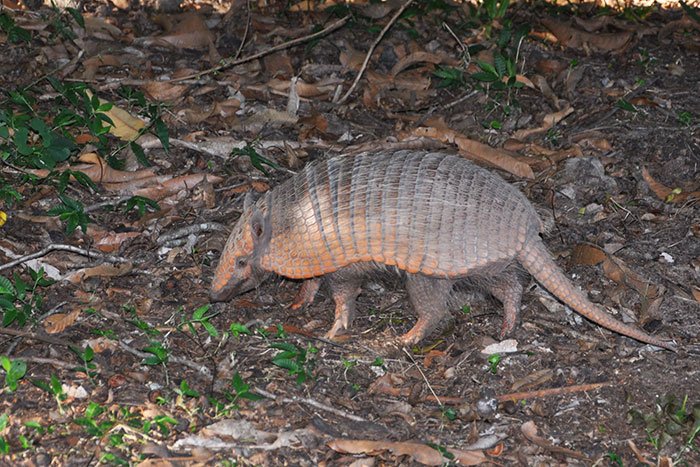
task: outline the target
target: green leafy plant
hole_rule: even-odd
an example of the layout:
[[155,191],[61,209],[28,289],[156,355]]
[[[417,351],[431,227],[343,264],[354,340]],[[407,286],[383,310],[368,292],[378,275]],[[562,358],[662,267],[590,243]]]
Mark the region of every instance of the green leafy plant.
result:
[[53,284],[53,281],[45,278],[43,267],[37,271],[27,268],[31,282],[26,281],[15,272],[13,276],[13,281],[3,276],[0,276],[0,311],[2,311],[2,326],[7,327],[16,322],[19,326],[24,326],[28,319],[34,314],[41,311],[44,298],[37,290],[40,287],[45,287]]
[[0,12],[0,31],[3,31],[7,36],[7,38],[10,43],[29,42],[31,39],[31,35],[29,31],[16,25],[15,21],[11,16],[4,12]]
[[98,404],[92,401],[88,403],[83,416],[74,419],[73,422],[83,427],[89,435],[99,437],[104,437],[115,424],[110,420],[101,420],[101,416],[105,413],[105,408]]
[[[0,454],[10,454],[10,445],[8,441],[2,436],[0,436]],[[7,427],[9,423],[9,416],[6,412],[0,415],[0,432],[4,432]]]
[[609,451],[604,457],[608,458],[611,463],[617,465],[621,467],[624,465],[620,456],[614,452],[613,451]]
[[502,360],[502,356],[499,354],[493,354],[489,356],[487,360],[489,364],[489,371],[493,374],[497,374],[498,365],[500,364]]
[[17,389],[19,381],[26,375],[27,366],[26,363],[20,360],[12,360],[3,354],[0,358],[0,363],[5,373],[5,385],[12,393]]
[[231,335],[237,338],[242,334],[249,335],[251,334],[251,332],[244,324],[240,323],[232,323],[230,326],[229,331]]
[[219,313],[208,313],[211,306],[209,303],[196,309],[193,313],[191,318],[183,321],[180,327],[186,326],[193,336],[197,335],[197,331],[196,329],[197,325],[202,326],[206,331],[210,337],[218,337],[219,333],[215,326],[209,320]]
[[466,86],[466,82],[463,71],[460,69],[452,67],[445,67],[439,66],[432,74],[441,80],[437,87],[442,88],[447,88],[452,87],[457,88]]
[[64,413],[63,412],[62,402],[67,399],[67,395],[63,389],[63,385],[56,375],[52,375],[49,382],[41,380],[31,380],[32,384],[43,390],[52,396],[53,396],[57,403],[60,413]]
[[160,211],[160,207],[158,203],[154,200],[145,197],[139,196],[133,196],[119,204],[125,213],[135,209],[139,218],[143,217],[148,209],[150,212]]
[[82,349],[72,346],[70,348],[77,356],[81,360],[82,364],[81,366],[75,369],[75,371],[79,371],[84,373],[91,379],[96,377],[97,373],[96,371],[97,367],[93,361],[94,357],[94,351],[89,345]]
[[144,360],[144,365],[154,366],[168,363],[169,355],[169,350],[163,346],[161,342],[156,341],[152,341],[150,345],[144,348],[143,347],[143,351],[151,354],[153,354]]
[[627,111],[636,113],[638,111],[636,107],[628,101],[624,99],[619,99],[616,104],[620,109]]
[[693,119],[693,114],[687,111],[683,111],[678,113],[677,118],[680,123],[684,126],[691,126]]
[[66,222],[66,234],[71,235],[79,226],[85,234],[87,231],[87,224],[92,221],[89,215],[84,210],[84,206],[78,201],[65,195],[58,195],[63,205],[55,206],[46,213],[51,216],[58,216],[62,221]]
[[628,413],[628,422],[639,425],[643,425],[644,429],[647,434],[647,440],[656,450],[663,449],[673,437],[682,437],[686,449],[691,449],[700,432],[700,403],[696,403],[690,408],[687,394],[681,401],[673,395],[666,395],[658,398],[652,412],[645,413],[635,408],[631,409]]
[[184,397],[197,398],[200,396],[199,392],[189,387],[189,385],[186,380],[182,380],[179,388],[175,389],[175,392],[179,395]]
[[226,396],[229,401],[235,404],[241,399],[244,399],[252,401],[256,401],[262,399],[262,396],[259,395],[252,392],[251,391],[250,385],[246,384],[238,372],[235,372],[231,382],[231,386],[233,390],[233,393],[227,393]]
[[235,148],[231,151],[231,155],[235,157],[241,156],[245,156],[249,157],[251,164],[257,169],[265,175],[268,176],[270,175],[264,166],[270,167],[274,169],[279,169],[278,165],[259,154],[254,147],[249,144],[242,148]]
[[291,376],[296,376],[296,383],[300,384],[308,380],[314,365],[313,360],[307,359],[309,353],[313,354],[319,351],[314,347],[310,345],[305,349],[300,348],[295,345],[288,342],[275,342],[270,344],[270,348],[277,349],[281,351],[272,358],[272,363],[287,370]]

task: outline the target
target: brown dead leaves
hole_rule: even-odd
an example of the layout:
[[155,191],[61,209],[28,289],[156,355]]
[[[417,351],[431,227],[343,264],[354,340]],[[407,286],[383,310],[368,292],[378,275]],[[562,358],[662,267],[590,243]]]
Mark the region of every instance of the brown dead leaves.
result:
[[375,456],[387,451],[396,456],[409,456],[413,461],[424,465],[439,466],[451,461],[461,465],[478,465],[489,460],[484,453],[479,451],[466,451],[458,449],[445,449],[446,456],[444,456],[439,449],[421,443],[401,442],[343,439],[334,439],[326,444],[332,449],[337,452],[356,455],[361,454]]

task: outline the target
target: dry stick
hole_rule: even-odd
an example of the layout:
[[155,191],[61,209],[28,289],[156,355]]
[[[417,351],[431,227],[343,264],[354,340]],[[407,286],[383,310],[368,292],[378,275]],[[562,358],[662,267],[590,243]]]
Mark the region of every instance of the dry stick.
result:
[[10,335],[13,336],[27,338],[52,344],[70,347],[74,345],[73,343],[49,336],[41,335],[31,332],[15,329],[3,327],[0,327],[0,334]]
[[559,388],[554,388],[528,392],[518,392],[497,396],[495,399],[501,402],[512,400],[530,399],[547,397],[557,395],[568,394],[578,392],[583,392],[595,390],[602,387],[611,386],[612,382],[604,382],[602,383],[595,383],[570,386]]
[[288,397],[283,397],[281,398],[269,392],[259,388],[255,387],[252,389],[257,393],[267,398],[280,401],[284,403],[302,403],[321,410],[358,422],[366,422],[367,420],[363,418],[332,407],[309,398],[304,398],[296,396]]
[[[199,374],[210,380],[214,379],[208,367],[204,366],[183,358],[172,356],[168,356],[168,362],[170,362],[182,365],[194,370]],[[152,354],[135,349],[124,342],[120,340],[118,342],[120,347],[127,352],[140,358],[145,359],[153,355]]]
[[337,101],[337,104],[344,104],[345,102],[354,91],[357,86],[367,67],[370,59],[375,49],[388,31],[398,19],[398,18],[413,1],[414,0],[408,0],[394,15],[378,36],[368,51],[359,72],[351,86],[344,96]]
[[179,82],[191,79],[197,79],[202,76],[220,71],[226,68],[239,65],[257,59],[275,52],[289,48],[297,45],[323,36],[341,27],[350,19],[351,15],[346,16],[322,30],[312,34],[283,43],[277,46],[272,47],[254,55],[240,59],[235,60],[225,59],[221,64],[209,69],[172,80],[169,82]]
[[238,49],[234,55],[234,60],[238,58],[242,52],[247,40],[250,27],[251,23],[251,18],[252,14],[251,13],[250,0],[246,0],[247,17],[246,22],[246,27],[242,38],[241,43]]
[[402,347],[403,352],[404,352],[415,366],[415,367],[419,372],[424,380],[433,397],[440,407],[444,405],[433,389],[430,383],[424,373],[416,363],[412,356],[405,347]]
[[53,244],[55,245],[50,245],[35,253],[23,256],[0,266],[0,271],[11,268],[17,265],[36,258],[42,257],[53,251],[67,251],[86,256],[89,258],[92,257],[114,263],[123,263],[128,261],[128,260],[110,255],[106,255],[70,245],[62,244]]

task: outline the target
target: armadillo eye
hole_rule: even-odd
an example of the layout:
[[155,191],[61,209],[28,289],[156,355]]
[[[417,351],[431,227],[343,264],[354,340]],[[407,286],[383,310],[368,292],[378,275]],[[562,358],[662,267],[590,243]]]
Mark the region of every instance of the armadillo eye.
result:
[[238,259],[236,262],[236,266],[239,268],[244,268],[247,264],[246,260],[244,259]]

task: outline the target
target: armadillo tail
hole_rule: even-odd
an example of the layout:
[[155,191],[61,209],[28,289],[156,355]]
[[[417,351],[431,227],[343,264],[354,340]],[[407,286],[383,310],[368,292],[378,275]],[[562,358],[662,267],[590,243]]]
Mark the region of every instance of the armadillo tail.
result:
[[676,347],[672,344],[661,340],[648,334],[641,330],[627,325],[617,320],[604,312],[587,299],[582,292],[577,289],[563,273],[551,258],[549,253],[539,237],[535,237],[526,243],[518,256],[518,260],[529,273],[548,290],[563,302],[577,312],[594,322],[608,329],[640,341],[676,352]]

